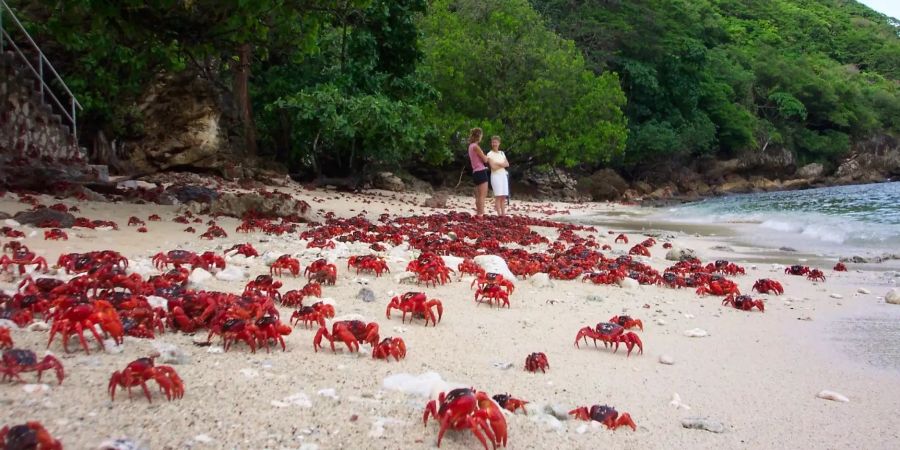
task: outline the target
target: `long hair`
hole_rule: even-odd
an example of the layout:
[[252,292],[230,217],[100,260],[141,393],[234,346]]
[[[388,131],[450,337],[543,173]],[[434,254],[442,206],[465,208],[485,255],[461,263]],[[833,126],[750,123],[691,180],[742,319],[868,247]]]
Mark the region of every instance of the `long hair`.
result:
[[470,131],[469,138],[468,140],[470,144],[478,142],[482,138],[483,134],[483,132],[481,128],[472,128]]

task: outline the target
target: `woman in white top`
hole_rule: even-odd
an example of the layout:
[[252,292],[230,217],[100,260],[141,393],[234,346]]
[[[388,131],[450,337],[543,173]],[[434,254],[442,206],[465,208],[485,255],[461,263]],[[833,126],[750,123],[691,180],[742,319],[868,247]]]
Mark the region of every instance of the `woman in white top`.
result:
[[506,212],[507,198],[509,194],[508,175],[506,169],[509,165],[508,161],[503,151],[499,151],[500,141],[500,136],[492,136],[491,141],[491,146],[492,150],[486,155],[489,166],[491,170],[491,187],[493,191],[495,202],[495,209],[500,216],[504,216]]

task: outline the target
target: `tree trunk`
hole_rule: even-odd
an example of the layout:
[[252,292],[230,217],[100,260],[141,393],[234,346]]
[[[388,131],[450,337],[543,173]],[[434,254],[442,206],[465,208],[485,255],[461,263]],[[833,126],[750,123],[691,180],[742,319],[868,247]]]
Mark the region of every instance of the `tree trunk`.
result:
[[252,46],[248,43],[238,46],[238,61],[235,67],[234,84],[233,88],[236,104],[243,127],[244,133],[245,149],[248,154],[253,155],[257,155],[256,134],[255,125],[253,119],[252,110],[249,95],[249,84],[250,68],[252,53]]

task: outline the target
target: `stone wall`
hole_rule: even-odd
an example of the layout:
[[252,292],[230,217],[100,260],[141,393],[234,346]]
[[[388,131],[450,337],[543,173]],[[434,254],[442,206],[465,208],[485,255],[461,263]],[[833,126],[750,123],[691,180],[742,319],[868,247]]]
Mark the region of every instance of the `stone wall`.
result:
[[27,174],[31,170],[39,174],[56,173],[67,178],[81,178],[94,173],[96,169],[88,166],[84,152],[77,144],[67,124],[68,120],[55,113],[48,103],[43,102],[33,74],[13,53],[0,54],[0,185],[40,184],[41,180],[21,180],[22,177],[37,177]]

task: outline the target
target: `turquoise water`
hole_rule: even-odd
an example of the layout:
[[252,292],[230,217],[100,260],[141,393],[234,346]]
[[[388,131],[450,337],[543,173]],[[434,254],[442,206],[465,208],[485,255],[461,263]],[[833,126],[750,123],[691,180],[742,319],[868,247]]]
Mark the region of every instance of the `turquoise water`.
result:
[[678,222],[714,224],[718,223],[741,224],[741,229],[749,233],[754,243],[803,247],[808,250],[833,250],[826,253],[844,253],[849,250],[900,252],[900,182],[822,188],[807,190],[735,195],[710,199],[666,209],[653,215],[653,219]]

